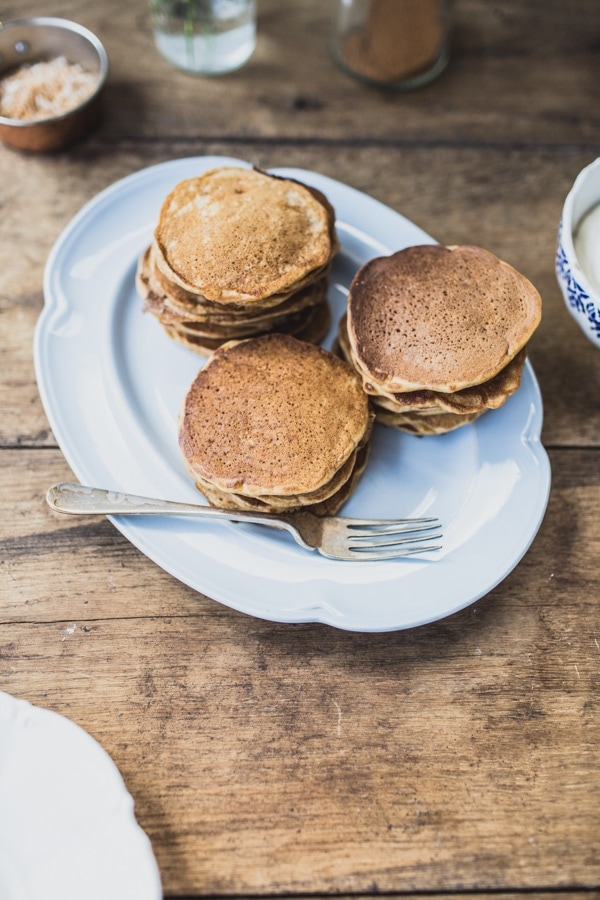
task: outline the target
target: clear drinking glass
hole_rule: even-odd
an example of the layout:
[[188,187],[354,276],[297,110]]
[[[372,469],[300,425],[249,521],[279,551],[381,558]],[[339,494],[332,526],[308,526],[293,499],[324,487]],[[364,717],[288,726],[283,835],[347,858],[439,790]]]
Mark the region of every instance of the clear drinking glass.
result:
[[219,75],[239,68],[251,57],[256,44],[256,0],[149,0],[152,24],[156,46],[162,55],[176,67],[197,75]]
[[403,90],[417,88],[436,78],[446,66],[449,58],[449,47],[453,8],[453,0],[337,0],[331,40],[331,51],[335,60],[343,70],[366,83]]

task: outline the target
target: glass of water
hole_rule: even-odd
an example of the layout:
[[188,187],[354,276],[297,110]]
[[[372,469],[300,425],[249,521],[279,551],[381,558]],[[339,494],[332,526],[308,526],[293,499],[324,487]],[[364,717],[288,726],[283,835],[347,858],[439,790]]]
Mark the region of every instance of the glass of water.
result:
[[256,43],[256,0],[149,0],[152,24],[156,46],[162,55],[176,67],[197,75],[217,75],[232,71],[242,66],[252,56]]

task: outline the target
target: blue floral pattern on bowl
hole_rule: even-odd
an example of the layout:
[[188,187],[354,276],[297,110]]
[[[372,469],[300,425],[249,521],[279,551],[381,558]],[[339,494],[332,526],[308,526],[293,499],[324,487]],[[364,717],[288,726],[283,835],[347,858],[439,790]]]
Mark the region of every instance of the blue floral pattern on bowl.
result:
[[556,272],[559,283],[563,286],[563,292],[568,303],[572,310],[578,314],[586,317],[592,332],[596,339],[600,342],[600,310],[593,299],[576,280],[572,273],[568,258],[563,246],[562,239],[563,224],[561,219],[559,227],[559,232],[555,264]]

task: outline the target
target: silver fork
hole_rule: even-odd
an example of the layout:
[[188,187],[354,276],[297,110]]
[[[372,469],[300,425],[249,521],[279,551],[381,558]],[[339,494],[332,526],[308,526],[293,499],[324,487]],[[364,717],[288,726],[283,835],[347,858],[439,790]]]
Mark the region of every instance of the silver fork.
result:
[[319,517],[307,511],[278,514],[226,509],[189,503],[155,499],[71,483],[58,483],[47,491],[47,503],[57,512],[79,515],[99,514],[106,515],[169,515],[223,519],[236,522],[252,522],[289,532],[302,547],[309,550],[316,550],[323,556],[338,560],[364,561],[381,560],[410,556],[440,549],[441,545],[434,542],[441,537],[439,520],[432,517],[389,519],[366,519],[335,517]]

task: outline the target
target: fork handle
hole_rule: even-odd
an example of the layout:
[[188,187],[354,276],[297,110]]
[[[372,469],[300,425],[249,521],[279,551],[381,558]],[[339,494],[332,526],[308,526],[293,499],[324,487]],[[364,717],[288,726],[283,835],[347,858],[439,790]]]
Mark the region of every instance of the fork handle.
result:
[[200,518],[217,518],[233,521],[243,521],[261,524],[291,533],[303,546],[307,546],[291,523],[274,514],[266,513],[256,513],[244,510],[233,510],[182,502],[150,498],[127,493],[69,483],[58,483],[48,489],[46,498],[49,505],[56,512],[78,515],[134,515],[138,516],[161,515],[173,515]]

